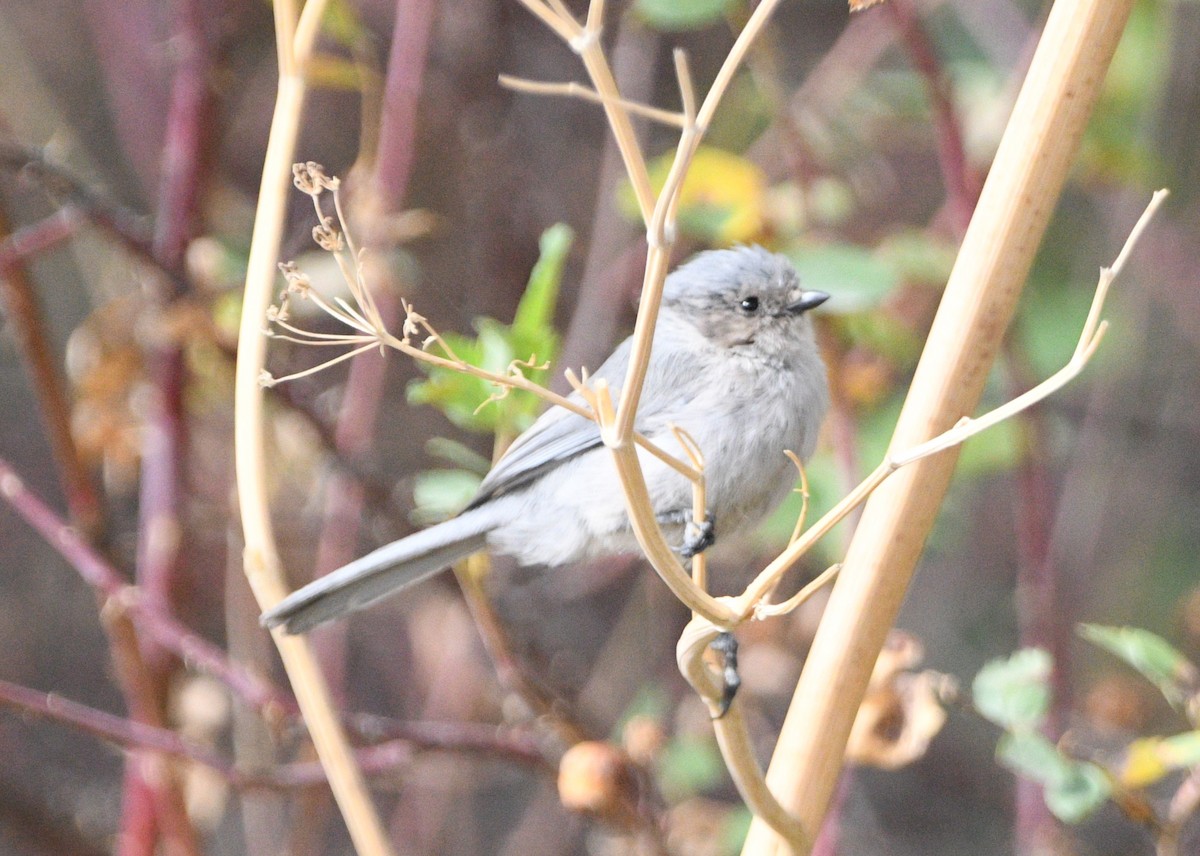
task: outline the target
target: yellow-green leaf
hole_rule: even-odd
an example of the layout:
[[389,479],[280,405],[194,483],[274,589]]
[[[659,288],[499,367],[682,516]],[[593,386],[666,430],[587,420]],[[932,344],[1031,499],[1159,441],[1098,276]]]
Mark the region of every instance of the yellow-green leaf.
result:
[[[687,234],[714,245],[725,245],[753,240],[763,232],[766,177],[757,165],[737,154],[712,147],[701,146],[695,154],[681,189],[677,219],[679,228]],[[654,160],[650,166],[650,178],[656,194],[662,191],[675,154],[671,153]],[[625,184],[618,192],[618,205],[632,219],[639,219],[638,207],[629,184]]]
[[1200,764],[1200,732],[1191,731],[1165,738],[1157,737],[1143,738],[1133,741],[1129,746],[1118,772],[1119,780],[1128,788],[1139,788],[1151,785],[1170,773],[1180,770],[1193,768]]

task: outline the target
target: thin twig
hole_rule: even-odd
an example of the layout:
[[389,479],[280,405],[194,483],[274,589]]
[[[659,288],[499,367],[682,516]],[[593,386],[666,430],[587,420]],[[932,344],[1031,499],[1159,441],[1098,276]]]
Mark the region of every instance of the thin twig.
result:
[[[0,680],[0,705],[30,716],[56,722],[131,751],[153,751],[179,760],[199,764],[219,774],[230,786],[244,790],[285,790],[324,786],[329,780],[319,763],[296,762],[256,771],[241,770],[219,754],[184,737],[174,730],[121,717],[52,693],[43,692]],[[532,741],[519,734],[502,734],[495,726],[467,723],[411,722],[384,722],[366,716],[358,723],[364,731],[386,732],[389,736],[379,744],[355,750],[362,770],[376,776],[391,775],[410,765],[417,753],[434,751],[503,758],[548,772],[553,771]]]
[[148,229],[146,219],[96,191],[63,166],[53,161],[40,149],[24,146],[0,139],[0,168],[32,180],[47,194],[65,208],[72,209],[112,237],[134,255],[157,269],[177,287],[186,287],[186,280],[182,269],[162,269],[154,252],[152,235]]
[[705,662],[704,653],[722,630],[703,618],[694,617],[682,633],[676,647],[676,659],[681,673],[708,706],[720,750],[740,795],[757,816],[763,819],[799,852],[808,847],[809,837],[801,825],[792,818],[768,789],[761,769],[758,764],[741,709],[742,703],[736,696],[726,710],[722,710],[724,689]]
[[454,566],[453,571],[463,594],[465,603],[478,630],[486,653],[502,687],[520,698],[535,718],[549,727],[564,744],[569,746],[592,737],[569,713],[562,701],[524,667],[523,663],[515,656],[508,634],[486,595],[482,583],[489,569],[489,558],[481,553],[468,557],[465,561]]
[[[508,75],[500,74],[499,84],[515,91],[548,96],[573,97],[599,104],[605,104],[605,98],[594,90],[575,81],[559,82],[545,82],[529,80]],[[631,114],[652,120],[671,127],[682,128],[686,123],[686,118],[678,113],[624,99],[620,99],[616,102]]]
[[1153,216],[1168,195],[1166,190],[1156,192],[1132,230],[1112,267],[1102,269],[1091,306],[1072,356],[1063,368],[1036,386],[1001,406],[977,418],[963,418],[954,427],[927,441],[902,452],[890,455],[864,482],[787,549],[760,574],[737,600],[743,615],[748,615],[777,581],[811,545],[845,517],[853,507],[863,502],[876,487],[897,470],[954,447],[1043,400],[1078,376],[1097,349],[1107,327],[1100,317],[1109,288]]

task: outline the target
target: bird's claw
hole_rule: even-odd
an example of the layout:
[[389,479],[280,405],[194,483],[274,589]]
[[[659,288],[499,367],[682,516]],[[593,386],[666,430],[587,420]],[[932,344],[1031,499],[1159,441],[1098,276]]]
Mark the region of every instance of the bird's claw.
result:
[[690,559],[712,546],[716,539],[714,519],[711,514],[706,514],[705,520],[700,523],[689,521],[686,526],[682,543],[676,550],[683,559]]
[[724,631],[717,636],[710,646],[721,658],[722,693],[718,705],[718,713],[712,718],[717,721],[727,714],[740,687],[741,681],[737,668],[737,658],[738,644],[735,636],[730,631]]

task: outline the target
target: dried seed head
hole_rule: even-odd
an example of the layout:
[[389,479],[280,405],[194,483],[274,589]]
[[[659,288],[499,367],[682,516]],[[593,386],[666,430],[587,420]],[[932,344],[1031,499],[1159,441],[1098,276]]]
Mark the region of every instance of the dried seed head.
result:
[[[270,305],[267,310],[266,317],[269,324],[281,321],[285,321],[289,320],[289,315],[287,297],[287,291],[281,294],[279,305]],[[273,335],[273,331],[268,328],[265,332],[269,335]]]
[[298,190],[309,195],[317,195],[319,192],[319,187],[313,179],[309,168],[313,164],[295,163],[292,168],[293,174],[293,183]]
[[929,671],[915,672],[910,670],[922,660],[923,647],[917,638],[899,631],[893,631],[876,663],[867,692],[859,708],[846,749],[847,757],[860,764],[887,769],[896,769],[922,757],[946,720],[946,710],[939,700],[946,677]]
[[323,190],[336,191],[340,184],[339,178],[327,176],[322,165],[311,161],[293,164],[293,183],[302,192],[314,197],[319,196]]
[[332,217],[326,215],[322,217],[319,225],[313,228],[312,234],[315,242],[324,250],[331,252],[340,252],[344,245],[342,234],[338,231],[334,225]]
[[281,302],[289,294],[296,294],[303,298],[307,296],[312,287],[311,280],[293,261],[278,264],[286,282],[286,288],[281,297]]

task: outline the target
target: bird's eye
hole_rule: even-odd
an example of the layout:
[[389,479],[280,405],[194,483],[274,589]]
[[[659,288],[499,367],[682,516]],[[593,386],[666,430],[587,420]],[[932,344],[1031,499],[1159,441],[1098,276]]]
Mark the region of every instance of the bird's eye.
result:
[[752,313],[757,311],[759,307],[759,298],[752,296],[743,299],[740,304],[740,308],[747,313]]

